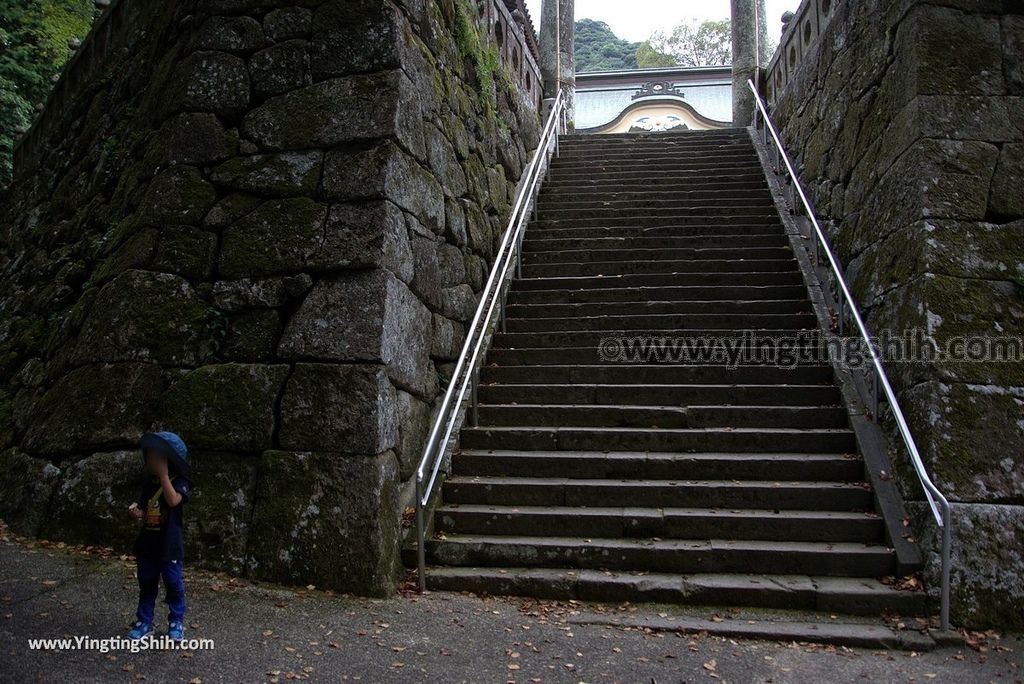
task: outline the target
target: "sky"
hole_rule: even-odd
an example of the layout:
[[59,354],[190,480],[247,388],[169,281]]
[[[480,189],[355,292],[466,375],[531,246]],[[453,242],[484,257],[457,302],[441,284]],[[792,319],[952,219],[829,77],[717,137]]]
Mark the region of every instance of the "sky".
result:
[[[730,15],[730,0],[575,0],[576,19],[589,18],[607,23],[618,36],[632,42],[647,40],[654,31],[661,30],[668,32],[682,21],[694,19],[698,21],[723,19]],[[769,34],[776,43],[781,36],[781,15],[788,10],[796,11],[801,0],[765,0]],[[540,21],[541,0],[525,0],[534,22]]]

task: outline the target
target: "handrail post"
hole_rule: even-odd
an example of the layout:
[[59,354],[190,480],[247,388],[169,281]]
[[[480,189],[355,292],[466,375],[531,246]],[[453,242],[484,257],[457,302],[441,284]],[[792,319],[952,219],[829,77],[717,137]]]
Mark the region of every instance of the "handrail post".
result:
[[478,376],[476,371],[471,371],[470,384],[470,423],[472,427],[476,427],[479,421],[478,410],[478,403],[477,386]]
[[417,571],[418,589],[419,593],[423,593],[426,589],[425,576],[425,557],[424,504],[422,499],[423,495],[423,484],[421,476],[417,473],[415,488],[416,506],[417,561]]
[[943,501],[943,517],[944,521],[942,533],[941,596],[940,628],[944,631],[950,630],[950,564],[952,523],[951,522],[951,508],[948,501]]

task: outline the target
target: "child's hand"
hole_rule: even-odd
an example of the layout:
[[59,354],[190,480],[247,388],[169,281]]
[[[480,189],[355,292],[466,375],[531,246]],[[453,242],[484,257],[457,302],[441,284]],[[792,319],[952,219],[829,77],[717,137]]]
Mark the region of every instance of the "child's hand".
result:
[[139,507],[137,503],[132,503],[128,510],[130,516],[136,520],[140,520],[143,516],[143,512]]

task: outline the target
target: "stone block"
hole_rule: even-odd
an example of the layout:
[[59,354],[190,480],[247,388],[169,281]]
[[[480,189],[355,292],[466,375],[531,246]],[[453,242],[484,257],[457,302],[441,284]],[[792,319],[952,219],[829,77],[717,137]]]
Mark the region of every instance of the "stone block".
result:
[[220,452],[190,451],[189,458],[191,469],[190,478],[193,483],[192,495],[184,510],[185,522],[184,540],[186,563],[241,576],[245,569],[246,551],[255,496],[258,458]]
[[919,5],[909,14],[900,27],[901,38],[905,34],[907,42],[902,48],[909,51],[908,63],[918,95],[1000,95],[1004,93],[1000,25],[997,17],[963,13],[953,8]]
[[358,457],[326,453],[271,451],[264,454],[261,460],[254,518],[250,535],[248,575],[265,580],[295,584],[314,584],[321,588],[381,597],[392,595],[398,575],[399,527],[398,496],[398,467],[393,453]]
[[314,13],[311,49],[314,78],[318,81],[333,77],[403,68],[401,45],[403,40],[400,16],[392,4],[375,0],[332,0],[319,6]]
[[363,150],[337,150],[327,153],[323,182],[324,197],[334,200],[351,200],[385,198],[411,213],[435,233],[440,233],[444,225],[444,201],[442,187],[434,176],[392,142],[386,141],[369,149]]
[[1000,17],[1001,27],[1001,38],[1003,75],[1008,95],[1024,95],[1024,16],[1018,7],[1018,14],[1005,13]]
[[[1018,630],[1024,627],[1024,613],[1019,609],[1024,600],[1024,506],[962,503],[952,503],[951,576],[951,621],[958,626],[976,629],[992,628]],[[931,512],[923,502],[910,502],[908,507],[915,521],[925,555],[925,580],[934,604],[938,605],[941,582],[941,531],[935,524]]]
[[450,287],[467,282],[464,253],[457,247],[447,243],[440,243],[437,247],[437,255],[440,283],[442,287]]
[[452,199],[445,200],[445,229],[444,236],[448,242],[461,247],[466,245],[468,240],[466,225],[466,216],[464,206],[468,203],[464,200]]
[[205,230],[188,226],[167,226],[160,233],[159,243],[153,263],[154,269],[183,276],[195,280],[206,280],[211,274],[216,260],[217,239],[216,235]]
[[431,356],[437,359],[448,361],[453,361],[458,358],[465,340],[465,329],[463,325],[437,314],[433,314],[433,334],[431,352]]
[[229,118],[239,115],[245,111],[250,102],[250,87],[248,71],[244,60],[239,57],[221,52],[199,51],[191,54],[182,60],[175,68],[166,99],[166,106],[169,112],[192,111],[210,112]]
[[190,50],[205,50],[225,52],[246,52],[258,49],[266,43],[262,25],[253,18],[245,16],[226,17],[220,16],[214,16],[207,19],[195,34],[190,44]]
[[161,172],[151,182],[142,201],[141,220],[154,225],[162,225],[167,223],[186,224],[197,224],[205,215],[216,199],[216,192],[210,184],[203,180],[198,170],[191,166],[175,166]]
[[271,308],[284,306],[291,298],[301,296],[312,286],[312,278],[304,273],[294,276],[254,280],[246,279],[216,282],[213,287],[213,301],[216,306],[225,311],[239,311],[250,308]]
[[257,53],[250,59],[249,67],[254,94],[258,97],[263,98],[281,94],[311,84],[312,80],[310,73],[309,51],[307,41],[293,40],[280,43]]
[[218,359],[250,363],[259,362],[269,362],[273,360],[283,325],[281,313],[274,310],[257,310],[238,312],[227,317],[227,328],[217,351]]
[[991,192],[989,199],[989,212],[1002,217],[1024,218],[1024,143],[1006,143],[1001,148],[992,181]]
[[324,236],[327,206],[304,197],[268,201],[224,230],[219,265],[220,274],[227,278],[253,278],[300,273],[329,262],[324,253]]
[[460,197],[466,194],[467,188],[466,176],[460,164],[454,147],[437,126],[427,126],[425,137],[427,156],[431,169],[438,178],[444,179],[443,187],[445,195],[449,197]]
[[381,365],[318,364],[298,363],[288,382],[281,403],[280,445],[288,449],[315,449],[350,454],[380,453],[395,447],[398,433],[395,390]]
[[209,211],[203,221],[203,226],[216,230],[223,229],[237,221],[257,208],[264,201],[256,196],[245,193],[235,193],[229,194],[215,204]]
[[400,70],[370,75],[355,75],[327,80],[272,98],[247,114],[243,122],[243,134],[256,143],[271,150],[322,148],[332,147],[344,143],[394,137],[406,149],[419,158],[423,156],[421,113],[417,94],[411,82]]
[[[991,503],[1011,502],[1024,500],[1024,459],[1021,455],[1024,447],[1024,387],[955,383],[928,381],[899,394],[901,402],[929,473],[940,490],[951,500]],[[913,475],[904,459],[901,466],[903,481],[912,482]]]
[[400,389],[397,393],[397,409],[399,432],[397,445],[395,451],[398,460],[401,480],[405,481],[412,477],[415,470],[419,463],[429,430],[431,426],[431,412],[429,404]]
[[209,177],[212,182],[225,187],[268,197],[282,197],[298,195],[313,196],[319,181],[321,163],[323,156],[319,150],[307,152],[286,152],[234,158],[221,164],[210,171]]
[[127,511],[130,504],[138,501],[144,476],[142,456],[138,450],[97,453],[65,465],[53,495],[46,519],[40,531],[42,537],[70,542],[109,546],[122,551],[130,551],[139,532],[139,522],[130,517]]
[[413,238],[411,243],[414,265],[414,276],[410,284],[412,291],[429,307],[434,310],[439,309],[441,304],[441,297],[440,274],[438,260],[438,243],[422,238]]
[[264,16],[263,23],[264,32],[268,38],[277,41],[307,37],[311,34],[312,20],[312,10],[300,7],[283,7],[271,11]]
[[445,289],[441,292],[442,300],[441,313],[448,318],[467,323],[471,320],[476,310],[478,303],[477,297],[468,283]]
[[132,270],[123,273],[102,287],[84,324],[72,359],[79,364],[96,362],[147,361],[174,366],[196,366],[209,355],[208,345],[214,325],[212,311],[202,300],[189,282],[177,275]]
[[157,427],[178,432],[187,443],[195,448],[251,452],[260,451],[271,447],[275,426],[275,406],[289,368],[284,365],[226,363],[201,367],[188,373],[172,384],[162,397],[160,416]]
[[333,270],[372,267],[386,268],[404,282],[409,282],[414,274],[413,259],[405,220],[401,212],[394,204],[384,201],[370,202],[333,204],[327,219],[326,238],[315,265],[324,270]]
[[435,378],[429,362],[431,315],[404,283],[385,270],[376,269],[348,273],[318,282],[288,324],[279,347],[279,354],[284,358],[386,364],[389,375],[399,387],[425,397],[432,393]]
[[31,457],[14,447],[0,452],[0,520],[4,521],[13,532],[27,536],[37,536],[45,518],[48,506],[61,471],[47,460]]
[[147,156],[148,165],[154,167],[176,164],[208,164],[226,159],[238,153],[238,141],[237,132],[227,132],[214,114],[201,112],[186,112],[170,118],[163,123]]

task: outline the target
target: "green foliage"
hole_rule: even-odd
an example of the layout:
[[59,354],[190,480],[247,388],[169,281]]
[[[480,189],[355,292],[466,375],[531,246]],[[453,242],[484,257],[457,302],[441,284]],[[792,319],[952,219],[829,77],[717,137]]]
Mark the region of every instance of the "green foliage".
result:
[[674,58],[676,64],[683,66],[708,66],[727,65],[731,63],[731,21],[727,18],[717,21],[706,21],[699,24],[683,22],[670,33],[656,32],[649,41],[653,51]]
[[484,48],[474,21],[474,11],[466,0],[458,0],[455,4],[455,31],[456,45],[462,57],[470,59],[473,63],[480,89],[480,103],[486,113],[493,112],[495,105],[495,76],[500,64],[499,56],[496,47]]
[[68,44],[71,39],[83,39],[92,24],[94,13],[92,0],[0,0],[0,185],[10,180],[13,149],[19,136],[29,127],[35,108],[44,103],[60,71],[70,55]]
[[575,50],[576,68],[578,72],[630,69],[637,68],[637,44],[618,38],[606,23],[588,19],[581,19],[575,22]]
[[639,44],[636,52],[636,56],[638,67],[642,69],[650,68],[669,67],[676,66],[677,62],[674,56],[660,52],[652,46],[650,41],[645,41]]

